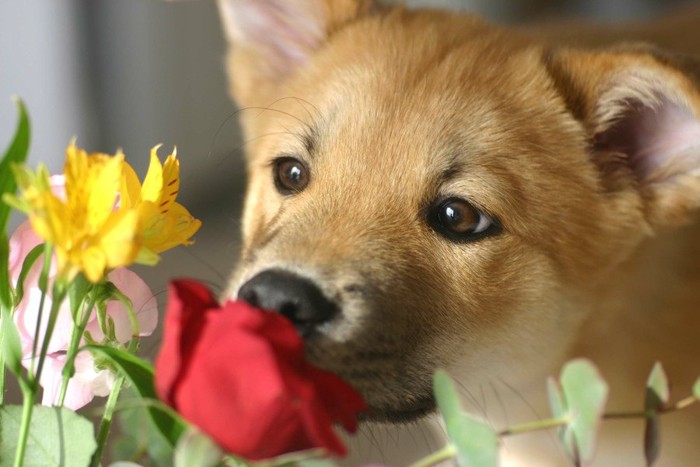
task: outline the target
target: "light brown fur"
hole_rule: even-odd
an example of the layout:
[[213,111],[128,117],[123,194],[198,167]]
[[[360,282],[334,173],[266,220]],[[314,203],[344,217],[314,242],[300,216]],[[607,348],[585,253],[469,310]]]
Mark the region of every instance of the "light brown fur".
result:
[[[228,63],[233,95],[240,106],[249,164],[249,185],[243,218],[244,252],[227,294],[234,297],[241,284],[263,269],[277,266],[311,278],[342,310],[330,327],[307,343],[311,360],[342,375],[364,394],[378,419],[406,419],[430,409],[430,379],[435,367],[447,366],[464,385],[465,393],[486,392],[482,401],[471,404],[496,425],[534,418],[523,397],[543,411],[544,377],[573,355],[592,358],[612,387],[609,411],[640,409],[645,379],[654,361],[664,362],[676,396],[687,395],[700,370],[700,223],[692,221],[700,204],[700,140],[682,147],[683,157],[655,148],[661,158],[647,158],[646,144],[657,142],[642,131],[633,145],[624,138],[637,127],[658,121],[654,108],[692,125],[700,116],[700,63],[686,55],[700,50],[700,14],[604,33],[586,26],[577,34],[556,27],[513,30],[493,26],[469,15],[378,6],[366,1],[276,1],[219,0],[232,47]],[[473,242],[455,243],[440,236],[426,223],[426,210],[440,196],[459,196],[501,221],[502,232]],[[665,419],[661,465],[685,465],[700,457],[700,410],[695,408]],[[642,465],[641,425],[637,422],[606,422],[596,465]],[[311,168],[311,183],[304,191],[288,198],[275,192],[270,163],[281,154],[302,158]],[[545,436],[508,441],[503,456],[514,462],[560,465],[564,460]],[[270,22],[250,21],[247,9]],[[681,41],[667,33],[685,31]],[[623,38],[647,43],[617,43]]]

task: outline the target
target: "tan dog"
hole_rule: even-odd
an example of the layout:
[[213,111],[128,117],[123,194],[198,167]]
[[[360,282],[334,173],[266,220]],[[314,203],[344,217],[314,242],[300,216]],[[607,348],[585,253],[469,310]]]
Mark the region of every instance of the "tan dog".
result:
[[[218,0],[231,45],[228,68],[247,143],[249,185],[243,220],[244,245],[241,259],[227,293],[288,315],[306,338],[309,357],[320,366],[337,372],[363,393],[373,410],[373,421],[401,422],[415,420],[432,411],[431,378],[436,367],[447,367],[463,385],[466,405],[498,427],[546,415],[544,380],[567,358],[584,355],[594,360],[612,387],[609,410],[640,410],[645,379],[655,359],[664,362],[677,396],[685,396],[700,373],[700,239],[693,212],[700,206],[700,62],[679,53],[700,52],[700,15],[688,14],[647,27],[573,33],[569,27],[515,31],[489,25],[473,16],[375,5],[371,0]],[[349,463],[371,460],[402,464],[440,446],[440,441],[423,440],[421,428],[379,428],[368,434],[376,446]],[[700,458],[700,411],[693,409],[664,418],[662,465],[691,465]],[[595,465],[642,465],[642,423],[607,421]],[[504,458],[527,465],[566,464],[548,435],[539,434],[505,442]],[[612,44],[623,38],[647,43]],[[577,48],[587,43],[604,48]]]

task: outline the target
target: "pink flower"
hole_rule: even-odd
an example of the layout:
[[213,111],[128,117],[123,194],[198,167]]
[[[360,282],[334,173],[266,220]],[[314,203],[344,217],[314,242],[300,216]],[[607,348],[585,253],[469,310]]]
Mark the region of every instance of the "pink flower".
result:
[[[49,344],[47,356],[40,382],[44,390],[42,404],[47,405],[56,404],[59,396],[66,355],[74,325],[71,316],[68,299],[60,307],[55,328]],[[108,396],[114,381],[114,375],[108,370],[99,370],[95,368],[93,356],[84,350],[75,357],[75,374],[69,383],[64,405],[74,410],[86,405],[95,396]],[[123,267],[109,272],[108,279],[131,300],[137,319],[140,336],[150,335],[155,329],[158,317],[157,302],[149,287],[133,272]],[[24,283],[24,297],[15,310],[14,319],[19,332],[24,366],[30,368],[41,294],[38,284],[43,258],[42,254],[33,266]],[[10,238],[9,268],[12,282],[16,286],[25,256],[42,241],[32,230],[30,223],[26,221],[17,228]],[[116,338],[121,344],[130,341],[132,334],[127,308],[118,301],[109,301],[107,305],[107,314],[114,321]],[[37,349],[43,340],[52,300],[50,290],[45,298],[44,309],[37,344]],[[94,309],[86,329],[94,340],[101,341],[105,337],[100,329]],[[63,177],[51,177],[52,186],[55,193],[61,193]],[[56,271],[51,270],[50,279],[51,284]]]

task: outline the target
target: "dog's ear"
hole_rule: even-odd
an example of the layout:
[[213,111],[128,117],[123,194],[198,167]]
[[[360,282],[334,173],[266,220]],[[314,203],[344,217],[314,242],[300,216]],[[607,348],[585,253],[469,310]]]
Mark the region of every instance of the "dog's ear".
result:
[[241,106],[267,104],[266,99],[274,88],[301,68],[332,34],[345,24],[369,12],[372,8],[373,0],[217,0],[226,36],[231,46],[228,65],[233,96]]
[[643,46],[628,46],[608,51],[587,52],[572,50],[561,50],[548,53],[545,62],[555,85],[570,111],[583,125],[588,134],[592,156],[601,169],[603,186],[610,191],[634,189],[640,192],[645,216],[653,229],[682,224],[700,204],[700,64],[686,57],[665,55],[656,50]]

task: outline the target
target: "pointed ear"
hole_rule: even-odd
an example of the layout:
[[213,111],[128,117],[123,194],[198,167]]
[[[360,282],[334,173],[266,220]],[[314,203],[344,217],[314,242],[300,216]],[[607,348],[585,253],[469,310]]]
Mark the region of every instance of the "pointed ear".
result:
[[635,189],[640,194],[646,219],[654,229],[684,223],[700,204],[700,64],[684,57],[665,55],[649,47],[629,46],[610,51],[584,52],[571,50],[554,52],[546,60],[549,71],[570,112],[581,122],[588,133],[592,156],[601,169],[603,186],[610,191]]
[[373,0],[217,0],[226,36],[231,46],[228,63],[228,69],[232,87],[232,95],[240,105],[258,105],[270,103],[263,101],[275,87],[298,71],[334,32],[350,21],[368,13],[372,8]]

